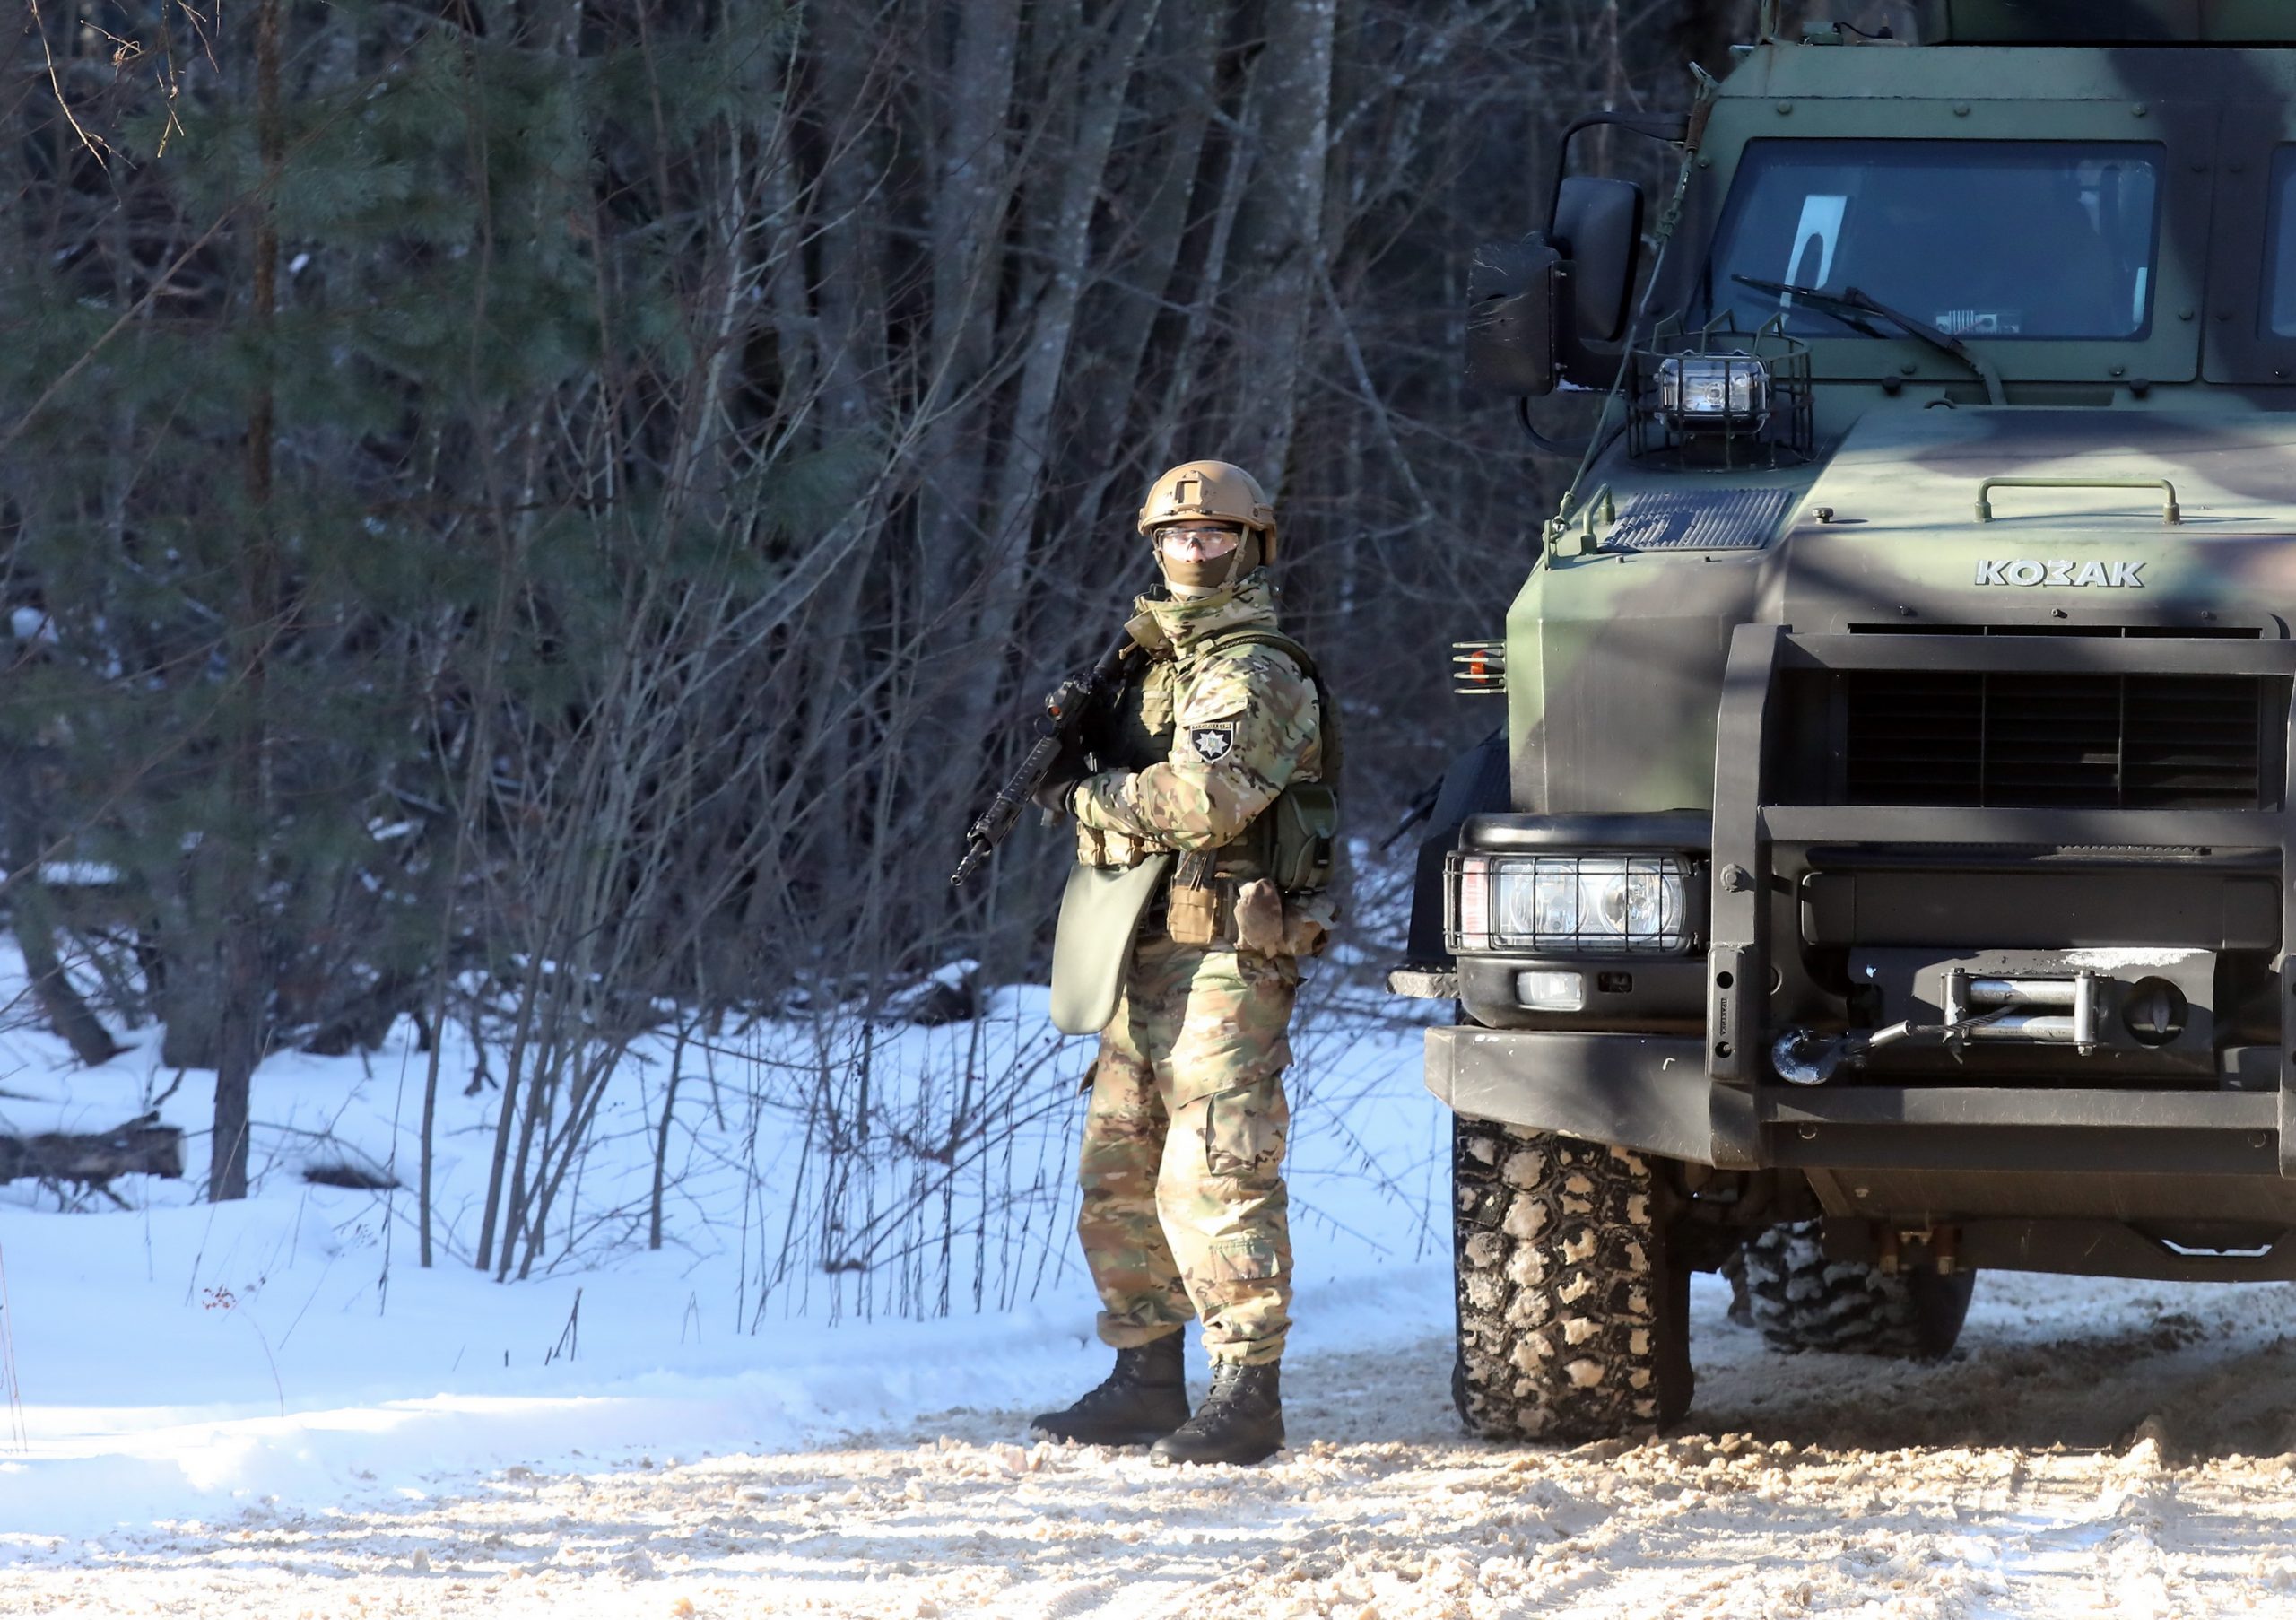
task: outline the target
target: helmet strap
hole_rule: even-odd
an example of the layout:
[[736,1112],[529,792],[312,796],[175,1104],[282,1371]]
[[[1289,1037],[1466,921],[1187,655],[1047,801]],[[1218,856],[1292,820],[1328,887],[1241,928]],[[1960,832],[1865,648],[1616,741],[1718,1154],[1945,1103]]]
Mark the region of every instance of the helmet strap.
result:
[[1248,550],[1254,549],[1257,532],[1248,526],[1231,555],[1228,570],[1222,579],[1220,588],[1231,588],[1248,571],[1243,566]]

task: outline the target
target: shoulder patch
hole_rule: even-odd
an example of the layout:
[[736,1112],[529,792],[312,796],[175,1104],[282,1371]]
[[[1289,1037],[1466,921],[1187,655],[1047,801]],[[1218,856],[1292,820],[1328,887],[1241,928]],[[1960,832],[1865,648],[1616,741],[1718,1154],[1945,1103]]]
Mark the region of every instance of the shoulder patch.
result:
[[1187,734],[1189,746],[1200,760],[1206,764],[1218,763],[1231,753],[1235,745],[1233,723],[1192,726]]

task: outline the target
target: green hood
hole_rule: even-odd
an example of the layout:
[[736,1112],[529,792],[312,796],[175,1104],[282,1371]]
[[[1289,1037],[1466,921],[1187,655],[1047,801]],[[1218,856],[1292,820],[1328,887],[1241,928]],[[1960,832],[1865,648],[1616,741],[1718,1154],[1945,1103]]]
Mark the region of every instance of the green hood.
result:
[[[1824,464],[1707,483],[1656,471],[1614,485],[1615,524],[1596,523],[1597,544],[1581,552],[1578,522],[1534,570],[1509,614],[1509,686],[1516,807],[1544,813],[1700,809],[1710,802],[1717,706],[1731,632],[1741,623],[1779,623],[1801,634],[1991,629],[2286,635],[2296,613],[2296,415],[2225,411],[1944,408],[1870,413]],[[1758,523],[1714,522],[1695,544],[1636,547],[1648,502],[1687,500],[1720,512],[1734,494]],[[1998,478],[2146,480],[2134,488],[1996,486],[1989,521],[1979,518],[1979,486]],[[2179,521],[2164,522],[2165,482],[2175,492]]]
[[[2296,422],[2286,415],[2187,411],[1933,409],[1912,415],[1874,414],[1857,425],[1795,512],[1770,556],[1760,617],[1821,633],[1880,619],[1911,625],[2192,627],[2205,624],[2251,626],[2276,639],[2296,603]],[[1991,518],[1979,517],[1979,495],[1987,480],[2068,480],[2067,485],[1999,483],[1985,493]],[[2098,480],[2124,480],[2130,487],[2100,487]],[[2173,491],[2178,521],[2165,518]]]

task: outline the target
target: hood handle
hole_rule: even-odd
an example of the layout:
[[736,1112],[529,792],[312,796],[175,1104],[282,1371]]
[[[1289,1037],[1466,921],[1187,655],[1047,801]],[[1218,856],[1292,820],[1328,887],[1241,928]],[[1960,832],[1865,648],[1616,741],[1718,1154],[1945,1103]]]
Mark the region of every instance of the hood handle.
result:
[[1979,484],[1975,507],[1975,518],[1979,523],[1993,522],[1995,515],[1989,495],[1996,488],[2100,489],[2158,489],[2165,494],[2161,516],[2165,526],[2181,523],[2181,510],[2174,485],[2168,478],[2121,477],[2055,477],[2004,475],[1986,478]]

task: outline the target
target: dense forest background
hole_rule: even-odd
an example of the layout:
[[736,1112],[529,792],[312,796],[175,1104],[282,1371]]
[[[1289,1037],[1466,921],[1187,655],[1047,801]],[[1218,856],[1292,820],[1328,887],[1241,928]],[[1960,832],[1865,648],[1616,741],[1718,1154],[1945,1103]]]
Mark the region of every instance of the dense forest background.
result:
[[[244,1192],[249,1076],[267,1051],[354,1050],[399,1018],[490,1018],[504,1056],[482,1266],[564,1171],[624,1041],[665,1014],[874,1005],[923,971],[962,959],[996,982],[1038,971],[1062,858],[1033,826],[961,892],[946,882],[967,819],[1021,747],[1014,726],[1057,674],[1087,659],[1151,574],[1132,517],[1149,479],[1180,457],[1239,460],[1278,493],[1289,624],[1318,651],[1347,710],[1352,832],[1370,839],[1493,713],[1448,693],[1448,642],[1494,632],[1568,467],[1534,457],[1508,411],[1463,396],[1457,355],[1470,252],[1541,223],[1560,131],[1590,108],[1676,109],[1756,26],[1749,0],[24,0],[0,107],[0,558],[11,650],[0,710],[6,909],[47,1020],[93,1063],[122,1025],[164,1023],[167,1064],[219,1070],[213,1196]],[[1597,131],[1577,161],[1670,187],[1667,148]]]

